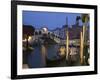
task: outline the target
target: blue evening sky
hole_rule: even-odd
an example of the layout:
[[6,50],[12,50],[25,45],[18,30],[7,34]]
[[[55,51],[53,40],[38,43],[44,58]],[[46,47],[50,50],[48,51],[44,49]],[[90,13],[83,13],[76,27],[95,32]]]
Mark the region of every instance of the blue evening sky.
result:
[[[58,27],[60,28],[64,25],[66,24],[66,16],[68,20],[68,25],[72,25],[75,24],[76,20],[76,16],[81,16],[81,14],[77,13],[69,13],[55,12],[43,12],[29,11],[23,11],[23,24],[26,25],[31,25],[35,27],[35,28],[48,27],[48,29],[54,29]],[[80,25],[82,25],[81,19],[80,21]]]

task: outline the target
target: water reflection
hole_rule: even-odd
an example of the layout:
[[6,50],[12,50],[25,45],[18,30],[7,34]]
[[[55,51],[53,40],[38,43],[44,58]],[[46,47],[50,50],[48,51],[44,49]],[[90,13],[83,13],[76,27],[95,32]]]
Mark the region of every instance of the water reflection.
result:
[[56,57],[57,55],[57,47],[59,46],[55,45],[37,45],[39,46],[34,46],[34,50],[32,52],[28,53],[27,58],[28,56],[28,61],[27,62],[30,68],[38,68],[47,66],[46,63],[47,58],[48,59],[52,59]]
[[42,65],[46,66],[46,62],[47,50],[46,45],[41,45],[41,56],[42,60],[40,61],[42,61]]
[[[49,44],[45,45],[39,45],[33,46],[34,49],[32,51],[26,52],[27,51],[23,52],[23,57],[24,55],[23,59],[23,62],[28,64],[29,68],[36,68],[51,67],[57,67],[55,66],[59,67],[62,66],[60,67],[65,66],[76,66],[80,65],[80,57],[79,53],[80,55],[79,50],[79,48],[77,47],[70,47],[69,62],[66,61],[66,54],[65,49],[67,49],[63,46],[59,46],[58,44],[51,45],[53,44],[48,45]],[[61,51],[62,49],[62,53]]]

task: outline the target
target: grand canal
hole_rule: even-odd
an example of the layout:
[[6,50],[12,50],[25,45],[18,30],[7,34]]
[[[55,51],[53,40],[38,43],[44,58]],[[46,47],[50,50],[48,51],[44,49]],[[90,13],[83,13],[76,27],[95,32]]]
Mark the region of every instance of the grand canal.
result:
[[27,51],[29,52],[25,51],[23,53],[23,63],[28,65],[29,68],[36,68],[51,67],[56,67],[71,66],[80,66],[81,64],[80,63],[79,52],[79,48],[77,47],[71,47],[72,51],[74,49],[78,50],[71,53],[71,56],[68,57],[70,58],[68,62],[66,59],[66,57],[64,57],[60,60],[59,60],[61,56],[65,56],[66,54],[66,52],[64,53],[63,54],[58,52],[60,46],[56,44],[52,44],[54,45],[39,45],[33,46],[33,50],[31,51]]

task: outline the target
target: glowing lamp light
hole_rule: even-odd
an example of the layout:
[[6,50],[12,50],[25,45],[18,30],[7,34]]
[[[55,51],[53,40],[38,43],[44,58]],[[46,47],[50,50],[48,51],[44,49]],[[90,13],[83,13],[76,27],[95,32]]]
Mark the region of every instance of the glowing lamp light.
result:
[[28,38],[28,41],[31,41],[32,37],[30,35]]

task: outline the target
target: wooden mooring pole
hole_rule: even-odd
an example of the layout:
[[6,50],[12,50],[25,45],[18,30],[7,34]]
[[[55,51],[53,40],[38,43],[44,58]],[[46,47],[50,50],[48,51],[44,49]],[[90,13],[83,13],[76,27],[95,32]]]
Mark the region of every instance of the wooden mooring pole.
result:
[[80,63],[83,64],[83,36],[81,31],[80,34]]
[[68,58],[69,50],[69,37],[68,32],[67,30],[66,37],[66,59],[68,62]]

